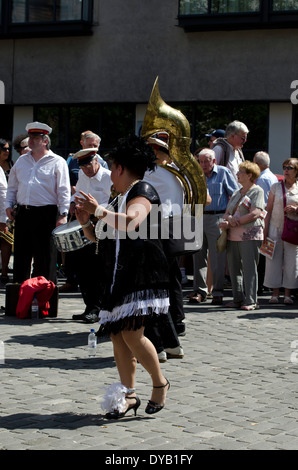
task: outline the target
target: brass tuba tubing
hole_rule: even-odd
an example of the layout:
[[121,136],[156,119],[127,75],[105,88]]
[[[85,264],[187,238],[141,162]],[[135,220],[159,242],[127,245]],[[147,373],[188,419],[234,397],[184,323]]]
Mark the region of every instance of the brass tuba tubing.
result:
[[12,245],[14,244],[14,236],[11,232],[5,233],[1,231],[0,232],[0,237],[4,239],[7,242]]
[[[164,130],[169,133],[169,151],[170,157],[178,168],[176,175],[182,182],[185,192],[185,203],[190,205],[192,214],[197,216],[196,205],[200,204],[205,205],[207,196],[207,188],[205,176],[200,165],[190,152],[191,135],[189,122],[183,114],[178,110],[173,108],[166,104],[160,96],[157,77],[154,84],[147,108],[141,132],[141,136],[147,139],[155,133]],[[163,167],[173,172],[172,166],[166,165]],[[202,211],[198,211],[200,216]]]

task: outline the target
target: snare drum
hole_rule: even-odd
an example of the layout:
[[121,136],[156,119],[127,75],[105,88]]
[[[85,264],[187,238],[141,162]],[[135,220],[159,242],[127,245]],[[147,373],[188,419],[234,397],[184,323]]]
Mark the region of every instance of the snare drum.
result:
[[85,237],[83,230],[77,219],[66,224],[64,224],[55,228],[52,233],[55,245],[59,252],[69,252],[78,250],[92,243],[92,241]]

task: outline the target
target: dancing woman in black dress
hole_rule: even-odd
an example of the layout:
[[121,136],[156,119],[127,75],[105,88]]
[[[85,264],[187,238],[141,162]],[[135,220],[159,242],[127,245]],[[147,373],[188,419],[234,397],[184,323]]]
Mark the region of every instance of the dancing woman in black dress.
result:
[[[120,195],[111,203],[117,209],[100,207],[91,194],[81,193],[82,197],[76,198],[77,206],[77,217],[83,228],[85,236],[98,243],[99,256],[105,267],[106,287],[101,310],[99,314],[100,331],[109,334],[113,343],[114,355],[120,378],[121,384],[114,384],[107,392],[104,402],[107,418],[118,418],[124,416],[132,408],[135,413],[141,402],[135,392],[135,377],[137,362],[141,363],[151,377],[153,386],[152,394],[145,411],[150,414],[156,413],[164,407],[167,391],[170,385],[161,372],[159,360],[155,348],[149,339],[144,336],[144,326],[153,318],[159,317],[168,312],[169,303],[168,290],[168,266],[161,241],[156,235],[151,237],[153,219],[152,214],[160,203],[158,194],[150,184],[142,181],[145,171],[155,169],[155,154],[149,145],[142,139],[132,135],[127,139],[122,139],[111,154],[111,178],[115,189]],[[89,220],[89,213],[95,214],[99,221],[95,228]],[[104,228],[111,229],[104,232]]]

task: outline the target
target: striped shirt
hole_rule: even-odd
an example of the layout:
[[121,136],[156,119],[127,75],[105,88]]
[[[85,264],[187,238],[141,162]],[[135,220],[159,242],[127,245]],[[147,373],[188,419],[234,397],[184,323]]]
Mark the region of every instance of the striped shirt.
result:
[[230,197],[233,193],[235,191],[239,189],[239,186],[235,179],[230,170],[225,167],[214,164],[211,176],[210,177],[206,177],[208,190],[212,200],[211,204],[206,207],[205,210],[206,212],[219,211],[225,211]]

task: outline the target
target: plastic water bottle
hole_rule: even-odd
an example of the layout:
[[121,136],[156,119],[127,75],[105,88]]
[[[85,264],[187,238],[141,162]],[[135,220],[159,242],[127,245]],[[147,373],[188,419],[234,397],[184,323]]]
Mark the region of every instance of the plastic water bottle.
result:
[[39,307],[38,302],[35,294],[34,297],[32,301],[31,308],[31,318],[34,319],[38,319],[39,317]]
[[91,329],[88,338],[88,353],[89,357],[93,357],[96,355],[97,339],[97,338],[95,334],[95,330],[93,329]]

